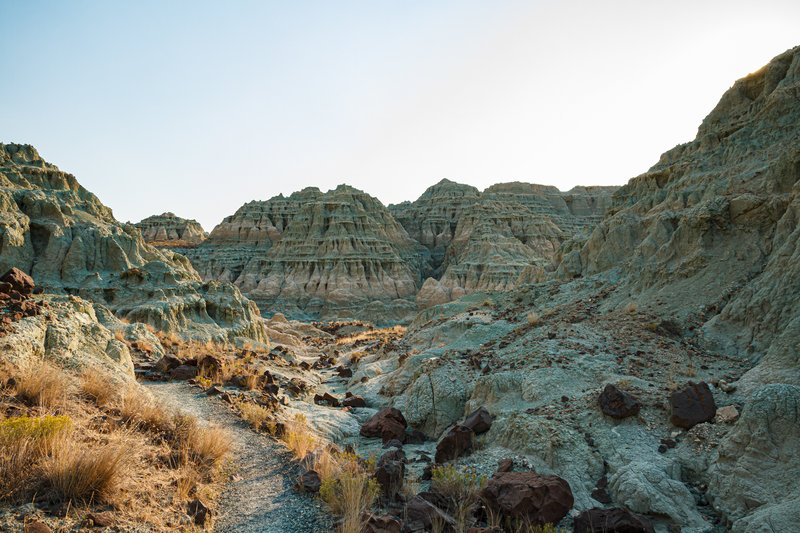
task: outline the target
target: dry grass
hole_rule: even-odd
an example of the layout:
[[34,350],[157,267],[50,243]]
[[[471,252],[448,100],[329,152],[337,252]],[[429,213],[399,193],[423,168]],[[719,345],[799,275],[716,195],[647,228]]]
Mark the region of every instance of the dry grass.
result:
[[178,479],[176,481],[176,492],[175,496],[178,501],[184,501],[188,500],[191,493],[195,488],[201,479],[201,474],[194,465],[193,465],[187,461],[181,465]]
[[71,394],[70,380],[60,369],[47,362],[41,362],[22,367],[17,378],[16,389],[17,394],[22,400],[30,405],[36,405],[48,409],[55,409],[65,406]]
[[156,401],[148,395],[144,394],[139,385],[130,385],[122,394],[120,398],[118,407],[122,418],[127,424],[140,426],[146,429],[158,431],[164,431],[170,429],[170,417],[166,410]]
[[118,401],[118,396],[109,375],[97,369],[92,368],[86,370],[80,378],[80,387],[81,391],[85,396],[93,401],[99,406],[106,406]]
[[318,440],[308,425],[305,417],[301,414],[297,414],[287,425],[283,440],[284,445],[288,448],[297,459],[302,460],[317,446]]
[[360,533],[363,527],[363,514],[372,507],[377,499],[379,491],[378,483],[366,472],[353,473],[345,472],[340,475],[323,482],[320,492],[320,496],[334,514],[343,518],[339,528],[340,533]]
[[239,403],[238,406],[241,416],[248,424],[255,428],[259,428],[262,424],[265,421],[270,417],[270,413],[269,409],[259,405],[251,403]]
[[479,500],[479,494],[486,482],[486,478],[469,471],[457,469],[454,465],[447,465],[432,469],[431,489],[438,492],[450,500],[457,531],[465,531],[470,524],[468,523],[471,509]]
[[53,452],[57,445],[73,428],[72,420],[65,416],[52,416],[36,417],[22,416],[0,420],[0,491],[0,500],[12,500],[25,491],[31,483],[30,477],[41,457]]
[[172,421],[173,426],[172,430],[175,447],[185,456],[190,458],[199,464],[208,467],[214,464],[227,454],[232,448],[232,439],[227,430],[214,423],[209,423],[201,426],[194,417],[182,415],[176,415]]
[[43,461],[41,467],[41,476],[44,483],[61,501],[73,501],[84,502],[99,501],[114,503],[116,492],[122,480],[127,477],[133,464],[134,448],[128,440],[121,436],[116,442],[103,445],[90,447],[70,439],[64,439]]
[[627,304],[626,304],[625,308],[624,308],[627,313],[635,313],[638,309],[638,304],[635,302],[631,302]]
[[527,314],[527,323],[530,325],[535,325],[539,323],[540,319],[539,315],[534,311],[532,311]]
[[114,338],[119,341],[124,342],[126,342],[125,336],[122,330],[116,330],[114,334]]

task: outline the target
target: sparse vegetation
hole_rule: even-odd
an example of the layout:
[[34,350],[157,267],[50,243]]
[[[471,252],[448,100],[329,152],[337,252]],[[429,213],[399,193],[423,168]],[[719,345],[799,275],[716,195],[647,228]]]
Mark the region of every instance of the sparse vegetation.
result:
[[466,470],[462,470],[450,464],[434,468],[432,472],[431,488],[450,500],[455,525],[457,531],[466,531],[470,524],[468,524],[471,507],[479,501],[479,494],[486,482],[486,478]]
[[38,362],[27,365],[21,369],[17,379],[16,392],[21,399],[30,405],[37,405],[47,409],[54,409],[64,405],[68,401],[71,391],[69,386],[70,382],[59,368],[47,362]]
[[99,406],[105,406],[116,402],[118,398],[115,388],[110,386],[111,382],[111,378],[102,371],[95,369],[88,369],[81,375],[80,382],[80,388],[82,393],[88,398],[93,401]]
[[287,425],[285,433],[283,437],[283,442],[297,459],[302,460],[316,447],[318,440],[307,423],[305,416],[301,414],[297,414]]
[[265,421],[270,417],[270,413],[269,409],[254,403],[241,402],[237,405],[242,418],[254,428],[259,428],[262,424]]
[[322,483],[320,490],[320,496],[334,514],[342,518],[340,529],[340,533],[360,533],[363,525],[362,514],[371,508],[377,499],[379,491],[378,483],[366,471],[354,472],[346,471],[337,476],[330,478]]
[[532,326],[538,324],[540,320],[540,319],[539,315],[534,311],[531,311],[527,313],[527,323]]

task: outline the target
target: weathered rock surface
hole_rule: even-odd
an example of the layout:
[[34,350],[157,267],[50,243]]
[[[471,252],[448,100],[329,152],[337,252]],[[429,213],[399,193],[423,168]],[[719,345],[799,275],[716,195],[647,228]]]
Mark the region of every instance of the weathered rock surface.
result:
[[179,331],[198,338],[229,338],[240,336],[260,341],[267,341],[257,307],[231,285],[216,282],[202,283],[187,259],[169,250],[160,250],[145,243],[138,228],[117,222],[111,211],[91,193],[79,185],[75,177],[44,161],[32,146],[0,143],[0,272],[16,267],[33,277],[38,285],[47,291],[72,294],[103,304],[120,316],[132,321],[146,322],[163,331]]
[[204,244],[187,253],[206,279],[224,279],[232,281],[264,309],[276,307],[293,316],[335,318],[359,317],[380,321],[405,320],[414,309],[412,300],[428,270],[427,250],[411,238],[378,200],[354,188],[343,185],[325,193],[311,188],[286,198],[278,197],[265,202],[248,204],[214,230]]
[[608,384],[598,398],[598,402],[602,412],[607,415],[619,419],[626,418],[630,416],[635,416],[639,411],[642,405],[632,395],[620,389],[616,385]]
[[363,424],[359,433],[364,437],[377,438],[381,438],[384,443],[394,439],[397,440],[402,440],[404,432],[407,426],[406,420],[398,409],[387,407],[379,411]]
[[684,388],[672,393],[669,400],[672,410],[670,422],[679,427],[689,429],[700,423],[712,421],[716,414],[716,406],[713,395],[707,383],[703,382],[697,383],[689,382]]
[[534,472],[509,472],[496,474],[489,479],[481,492],[481,498],[488,508],[498,516],[512,524],[516,521],[534,526],[558,523],[572,507],[574,501],[568,482],[556,476],[541,476]]
[[797,481],[800,474],[800,386],[773,384],[758,390],[743,411],[739,420],[720,445],[718,457],[712,462],[709,471],[709,493],[713,496],[712,504],[728,521],[734,532],[765,531],[790,531],[800,525],[800,486]]
[[196,245],[202,242],[208,235],[197,220],[181,218],[170,212],[159,215],[153,215],[142,220],[134,225],[142,231],[142,236],[147,243],[163,247],[178,248]]
[[573,533],[593,533],[597,532],[618,533],[655,533],[652,523],[644,517],[631,512],[623,508],[615,507],[617,508],[594,508],[583,512],[575,519]]

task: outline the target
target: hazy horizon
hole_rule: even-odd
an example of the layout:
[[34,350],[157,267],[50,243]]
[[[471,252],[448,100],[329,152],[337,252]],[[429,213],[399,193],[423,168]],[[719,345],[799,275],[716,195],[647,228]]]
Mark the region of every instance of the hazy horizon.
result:
[[71,173],[122,220],[135,222],[163,211],[199,221],[207,231],[245,203],[315,186],[324,191],[345,183],[373,195],[387,205],[415,199],[427,188],[444,178],[484,189],[494,183],[518,181],[551,185],[565,191],[577,185],[621,185],[654,165],[663,151],[693,139],[699,125],[734,81],[762,67],[773,57],[796,45],[800,3],[772,0],[758,6],[743,2],[671,3],[518,1],[372,2],[367,1],[282,3],[239,2],[223,5],[207,2],[112,4],[89,2],[0,1],[0,66],[8,74],[0,86],[5,109],[0,119],[0,140],[34,145],[46,160]]

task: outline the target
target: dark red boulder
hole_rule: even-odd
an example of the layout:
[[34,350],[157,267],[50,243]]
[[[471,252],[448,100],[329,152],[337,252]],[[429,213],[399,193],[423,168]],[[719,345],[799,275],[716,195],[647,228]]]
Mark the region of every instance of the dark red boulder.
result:
[[598,398],[599,407],[603,413],[614,418],[619,419],[637,415],[641,408],[640,402],[632,395],[622,390],[615,385],[608,383]]
[[378,516],[371,513],[366,513],[362,516],[363,520],[362,533],[401,533],[402,525],[399,519],[393,516],[388,515],[384,516]]
[[573,505],[574,501],[570,486],[564,479],[556,476],[541,476],[535,472],[508,472],[494,474],[481,491],[481,499],[492,513],[504,521],[528,523],[533,526],[557,523],[564,518]]
[[474,432],[469,427],[462,425],[457,425],[446,434],[439,442],[436,449],[435,460],[436,463],[442,463],[453,460],[461,456],[469,453],[472,449]]
[[493,421],[493,417],[485,407],[481,407],[466,417],[462,425],[463,425],[469,428],[477,435],[485,432],[489,430]]
[[644,517],[631,512],[623,508],[618,507],[616,508],[594,508],[584,511],[575,519],[573,529],[574,533],[592,533],[601,531],[611,533],[654,533],[654,528],[651,522]]
[[402,440],[407,423],[401,412],[397,409],[392,407],[387,407],[379,411],[363,424],[359,434],[365,437],[381,438],[385,442],[394,439]]
[[296,486],[297,490],[304,492],[315,493],[319,491],[322,483],[320,475],[315,470],[309,470],[301,475]]
[[23,295],[28,295],[31,293],[35,286],[33,279],[22,271],[15,267],[9,270],[0,278],[0,282],[5,282],[10,284],[12,289]]
[[670,421],[673,425],[683,428],[689,429],[700,423],[712,421],[716,414],[716,407],[714,399],[708,384],[704,382],[697,383],[689,382],[684,389],[672,392],[669,400],[672,410]]
[[347,397],[341,402],[344,407],[366,407],[366,402],[363,397],[356,395],[352,395]]

